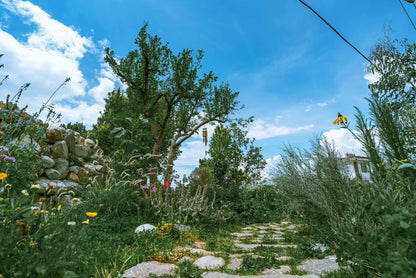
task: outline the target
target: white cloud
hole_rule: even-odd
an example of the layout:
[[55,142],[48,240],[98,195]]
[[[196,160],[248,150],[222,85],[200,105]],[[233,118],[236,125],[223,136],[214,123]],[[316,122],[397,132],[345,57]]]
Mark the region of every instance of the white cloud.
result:
[[329,104],[327,103],[323,102],[325,103],[318,103],[316,104],[321,107],[325,107]]
[[277,155],[272,158],[268,158],[265,160],[267,164],[263,170],[262,175],[262,179],[265,180],[271,178],[272,173],[276,165],[277,164],[282,161],[282,157],[281,155]]
[[294,127],[280,126],[275,123],[267,123],[263,120],[259,120],[254,122],[252,126],[249,127],[248,133],[248,137],[258,139],[265,139],[274,137],[279,136],[283,136],[297,133],[312,129],[315,126],[312,124],[298,127]]
[[356,139],[354,137],[351,132],[346,129],[333,129],[323,133],[323,137],[330,143],[334,145],[337,151],[343,156],[347,153],[358,155],[364,155],[361,143]]
[[[80,62],[87,52],[97,55],[98,51],[92,39],[81,35],[73,27],[69,27],[54,19],[39,7],[27,1],[14,1],[0,0],[0,5],[21,18],[25,24],[30,25],[34,30],[20,37],[24,39],[17,39],[3,29],[0,29],[0,50],[4,55],[1,61],[6,66],[0,73],[0,77],[7,74],[11,77],[3,84],[2,89],[13,96],[21,85],[27,82],[31,83],[29,89],[23,93],[19,106],[29,105],[28,112],[32,113],[39,110],[42,105],[59,85],[69,76],[72,80],[59,90],[52,100],[55,105],[55,112],[63,114],[63,121],[81,121],[88,125],[94,124],[100,112],[104,107],[104,98],[114,87],[116,80],[108,66],[102,61],[101,68],[96,77],[98,82],[95,87],[88,89],[89,85],[80,68]],[[102,48],[110,43],[106,39],[97,43]],[[97,103],[90,104],[80,99],[88,97]]]
[[184,142],[183,146],[181,147],[182,153],[174,163],[175,164],[174,169],[182,178],[185,173],[188,177],[192,170],[199,166],[199,160],[205,157],[205,151],[209,151],[209,147],[204,145],[201,138],[201,140],[196,141]]
[[311,105],[307,105],[305,109],[305,112],[310,112],[312,107]]
[[381,75],[378,73],[372,74],[374,73],[369,73],[365,75],[364,74],[364,79],[365,79],[371,84],[376,82],[380,79]]

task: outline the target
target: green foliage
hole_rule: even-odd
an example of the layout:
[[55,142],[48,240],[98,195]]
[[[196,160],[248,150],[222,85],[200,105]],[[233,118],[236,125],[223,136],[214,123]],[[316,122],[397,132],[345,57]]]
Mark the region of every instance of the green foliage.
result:
[[[180,152],[180,146],[204,125],[213,122],[226,122],[229,116],[239,109],[237,99],[238,93],[231,90],[228,84],[214,85],[218,78],[211,72],[203,74],[199,72],[204,52],[200,50],[195,55],[192,50],[185,49],[176,55],[164,44],[158,36],[151,36],[147,31],[146,23],[139,33],[135,41],[138,49],[129,52],[125,58],[117,59],[113,51],[107,48],[105,59],[114,72],[128,88],[123,93],[119,91],[107,100],[106,111],[103,115],[93,133],[98,137],[103,137],[98,129],[110,131],[117,127],[119,132],[127,131],[123,134],[127,136],[124,140],[136,139],[131,141],[133,149],[140,149],[144,144],[139,144],[137,139],[143,138],[142,133],[151,135],[146,142],[145,147],[151,146],[151,151],[140,152],[141,156],[150,152],[153,158],[150,174],[150,184],[155,187],[161,162],[167,163],[165,175],[165,180],[170,182],[173,169],[173,163]],[[129,128],[123,123],[110,124],[112,113],[116,119],[133,119],[137,122]],[[113,152],[121,148],[116,145],[107,144],[109,150]],[[145,123],[145,128],[139,127]],[[120,117],[123,113],[125,117]]]
[[81,134],[84,138],[88,138],[88,133],[85,125],[81,122],[77,122],[73,123],[70,122],[66,124],[62,123],[60,126],[66,129],[70,129]]
[[155,215],[166,221],[184,224],[200,221],[201,217],[204,218],[213,213],[212,207],[215,200],[215,194],[212,200],[212,202],[207,195],[207,185],[198,187],[192,195],[190,187],[186,187],[181,183],[177,188],[173,189],[170,187],[157,189],[156,194],[149,193],[152,206],[152,210]]

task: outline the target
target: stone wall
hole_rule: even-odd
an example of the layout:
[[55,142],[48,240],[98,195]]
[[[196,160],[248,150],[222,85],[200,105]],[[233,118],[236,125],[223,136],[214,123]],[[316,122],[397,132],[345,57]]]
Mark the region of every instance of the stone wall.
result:
[[40,172],[40,179],[34,182],[40,184],[43,189],[49,184],[59,187],[78,187],[80,183],[89,183],[95,178],[103,178],[105,174],[109,172],[109,167],[103,152],[99,147],[97,143],[90,139],[83,138],[78,132],[60,127],[49,127],[46,131],[46,142],[40,144],[42,154],[40,158],[42,163],[42,168]]

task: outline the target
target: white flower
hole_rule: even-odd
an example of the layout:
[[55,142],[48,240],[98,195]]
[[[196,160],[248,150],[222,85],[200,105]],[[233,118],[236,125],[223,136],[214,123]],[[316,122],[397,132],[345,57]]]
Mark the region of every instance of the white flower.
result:
[[76,224],[76,222],[74,221],[70,221],[66,224],[70,226],[75,226]]
[[29,194],[27,190],[25,189],[20,192],[25,196],[29,196]]

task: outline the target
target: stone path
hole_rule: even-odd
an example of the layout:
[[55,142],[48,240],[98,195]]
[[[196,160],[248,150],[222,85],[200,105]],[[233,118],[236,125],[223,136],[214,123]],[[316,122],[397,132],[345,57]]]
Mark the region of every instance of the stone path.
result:
[[[294,258],[290,255],[296,255],[297,245],[286,243],[283,237],[285,233],[296,233],[296,229],[300,226],[284,221],[280,223],[273,223],[265,225],[252,225],[242,228],[241,231],[231,234],[233,238],[234,248],[231,253],[209,251],[205,249],[205,242],[196,242],[194,246],[176,248],[180,251],[185,251],[192,256],[201,256],[195,260],[187,256],[186,259],[191,259],[196,266],[207,271],[203,273],[202,277],[207,278],[236,278],[241,277],[248,278],[252,277],[267,278],[294,278],[298,277],[309,278],[318,278],[321,274],[335,270],[339,268],[335,256],[328,256],[323,259],[308,259],[299,264],[299,259]],[[176,266],[169,264],[154,264],[152,269],[146,272],[141,268],[149,269],[149,261],[135,266],[124,273],[123,277],[135,278],[142,277],[147,277],[152,273],[158,275],[165,274],[171,274]],[[264,262],[269,262],[270,267],[266,269],[262,268],[257,268]],[[247,265],[244,265],[244,260],[248,260],[252,268],[247,269]],[[253,273],[253,269],[262,269],[251,276],[247,274]],[[164,268],[167,272],[161,272],[157,270]],[[321,244],[318,248],[324,248]]]

